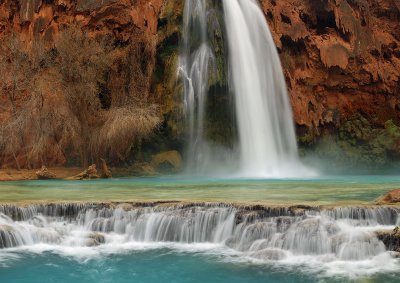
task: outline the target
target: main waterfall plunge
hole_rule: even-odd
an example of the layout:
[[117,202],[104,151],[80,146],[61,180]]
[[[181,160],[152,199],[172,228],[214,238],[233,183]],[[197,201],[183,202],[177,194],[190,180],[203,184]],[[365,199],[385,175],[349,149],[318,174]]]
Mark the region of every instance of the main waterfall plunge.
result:
[[[184,13],[183,52],[179,71],[184,81],[184,97],[186,118],[188,126],[188,145],[187,152],[188,170],[192,173],[202,173],[224,167],[226,172],[242,177],[279,177],[302,176],[306,171],[298,160],[298,156],[295,133],[287,90],[278,54],[264,15],[256,0],[222,0],[223,8],[206,0],[187,0]],[[225,30],[227,46],[223,54],[229,53],[227,79],[230,92],[233,94],[235,118],[235,127],[237,131],[237,142],[230,151],[211,143],[206,136],[207,102],[210,84],[221,73],[209,39],[210,29],[216,29]],[[220,16],[223,20],[224,29],[219,26],[218,13],[222,8],[223,12]]]

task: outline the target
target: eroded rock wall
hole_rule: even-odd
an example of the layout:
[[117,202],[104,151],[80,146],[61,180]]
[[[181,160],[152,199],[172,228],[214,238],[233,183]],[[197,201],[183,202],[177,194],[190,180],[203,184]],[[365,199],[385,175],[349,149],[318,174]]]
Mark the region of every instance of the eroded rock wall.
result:
[[271,27],[281,58],[290,91],[294,112],[295,120],[300,129],[300,135],[308,132],[315,136],[321,135],[323,129],[331,131],[338,128],[355,114],[361,114],[377,127],[382,127],[386,121],[392,120],[399,124],[400,117],[400,0],[290,0],[284,1],[262,0],[261,3]]
[[63,23],[70,23],[74,21],[79,21],[84,23],[97,32],[112,32],[117,39],[125,39],[135,29],[140,29],[144,31],[149,35],[155,35],[157,32],[158,18],[164,2],[163,0],[153,0],[151,1],[141,0],[134,1],[124,0],[33,0],[4,0],[0,2],[0,21],[1,31],[11,27],[32,39],[38,35],[46,36],[50,40]]

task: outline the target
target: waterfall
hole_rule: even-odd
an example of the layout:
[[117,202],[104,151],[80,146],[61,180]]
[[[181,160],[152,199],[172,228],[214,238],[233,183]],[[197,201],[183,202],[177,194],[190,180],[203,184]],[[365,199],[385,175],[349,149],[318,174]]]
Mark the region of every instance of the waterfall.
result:
[[209,78],[209,73],[213,68],[215,57],[208,43],[207,28],[207,0],[187,0],[184,11],[183,38],[183,51],[180,60],[179,75],[183,78],[185,118],[188,125],[188,149],[187,166],[190,171],[196,171],[201,170],[201,166],[208,163],[209,159],[207,143],[204,136],[204,125]]
[[285,80],[277,51],[262,10],[255,0],[223,0],[226,25],[228,37],[230,60],[230,68],[232,73],[231,84],[235,93],[240,145],[241,173],[245,175],[255,177],[282,175],[289,174],[286,167],[297,160],[297,148],[295,134]]
[[399,216],[399,209],[389,207],[365,208],[355,208],[347,207],[331,209],[307,208],[289,208],[237,207],[228,205],[208,204],[163,205],[153,206],[124,204],[112,206],[105,204],[76,204],[60,205],[38,205],[26,207],[8,206],[0,206],[0,249],[14,248],[20,246],[27,248],[42,244],[53,246],[58,250],[62,247],[70,248],[105,246],[111,247],[127,243],[178,243],[182,244],[211,243],[237,251],[241,256],[266,261],[283,261],[291,259],[320,262],[320,264],[331,264],[337,261],[344,262],[363,262],[385,256],[387,261],[392,258],[377,235],[379,231],[393,229]]
[[222,154],[229,155],[238,161],[236,167],[229,161],[218,167],[229,167],[231,175],[254,178],[282,177],[303,176],[311,173],[299,162],[293,119],[284,76],[276,47],[264,15],[256,0],[223,0],[223,15],[226,32],[225,40],[227,44],[229,57],[229,73],[228,84],[234,96],[238,139],[237,146],[230,151],[212,150],[205,137],[206,101],[209,89],[209,75],[215,72],[215,68],[210,68],[216,59],[210,46],[207,32],[208,14],[207,0],[187,0],[185,7],[183,39],[184,44],[180,70],[184,79],[184,93],[186,116],[189,131],[188,148],[188,164],[192,172],[204,168],[215,171],[215,159]]

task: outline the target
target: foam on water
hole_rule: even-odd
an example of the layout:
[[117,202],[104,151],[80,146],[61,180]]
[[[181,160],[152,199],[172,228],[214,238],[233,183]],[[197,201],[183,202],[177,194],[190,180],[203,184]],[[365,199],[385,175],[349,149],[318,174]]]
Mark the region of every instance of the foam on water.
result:
[[399,210],[387,207],[373,208],[339,208],[330,210],[277,208],[265,209],[239,209],[225,205],[219,206],[210,205],[200,206],[193,205],[170,207],[129,207],[109,208],[105,206],[84,205],[72,205],[32,206],[25,208],[10,206],[0,206],[0,249],[0,264],[4,264],[11,257],[20,251],[40,254],[49,252],[82,261],[114,254],[125,254],[137,251],[160,249],[170,249],[176,252],[209,254],[226,261],[259,263],[283,267],[300,267],[307,272],[336,276],[356,277],[383,272],[394,272],[399,270],[399,263],[376,236],[374,231],[394,228],[399,216]]

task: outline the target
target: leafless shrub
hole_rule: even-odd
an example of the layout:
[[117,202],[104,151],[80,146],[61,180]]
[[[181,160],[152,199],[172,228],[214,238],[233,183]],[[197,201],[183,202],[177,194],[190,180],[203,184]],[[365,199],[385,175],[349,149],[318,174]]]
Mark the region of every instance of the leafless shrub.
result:
[[17,110],[17,105],[16,103],[19,98],[27,92],[30,86],[30,80],[34,73],[31,67],[31,62],[27,51],[23,43],[18,35],[14,33],[9,33],[1,40],[5,43],[0,45],[0,73],[2,77],[0,81],[0,90],[1,94],[8,98],[11,108],[12,113],[15,114]]
[[136,33],[131,36],[128,46],[124,49],[122,49],[113,53],[114,59],[114,65],[112,71],[114,72],[113,79],[110,83],[113,90],[112,103],[114,107],[124,106],[133,102],[142,101],[142,102],[147,100],[149,96],[149,92],[154,70],[155,60],[156,44],[154,40],[141,33]]
[[133,144],[150,135],[159,124],[161,121],[157,112],[157,107],[153,106],[140,107],[126,106],[125,107],[113,108],[105,113],[105,122],[98,130],[97,134],[93,135],[91,144],[93,153],[97,156],[106,156],[113,160],[121,161],[125,159],[130,151]]

